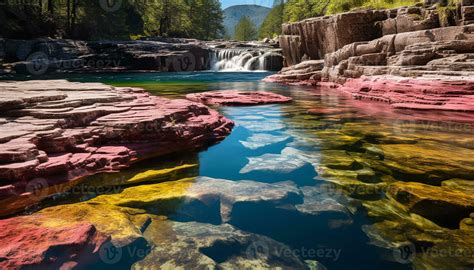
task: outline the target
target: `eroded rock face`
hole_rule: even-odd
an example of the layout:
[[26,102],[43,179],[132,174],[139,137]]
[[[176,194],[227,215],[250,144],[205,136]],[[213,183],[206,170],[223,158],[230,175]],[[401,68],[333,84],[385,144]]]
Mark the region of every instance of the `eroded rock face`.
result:
[[309,19],[299,22],[283,25],[283,34],[280,38],[280,44],[288,66],[294,65],[299,63],[303,60],[313,60],[322,59],[326,53],[333,52],[342,47],[353,42],[371,40],[381,36],[381,31],[375,26],[375,22],[387,19],[387,12],[378,10],[368,10],[366,11],[351,12],[336,15]]
[[269,92],[263,92],[261,91],[257,92],[247,91],[229,90],[224,91],[217,91],[205,92],[185,95],[187,99],[209,105],[229,105],[234,106],[245,105],[249,106],[254,105],[266,104],[281,103],[286,103],[292,101],[292,99],[284,96]]
[[389,74],[410,77],[416,77],[426,75],[472,76],[474,69],[472,58],[474,51],[474,26],[455,26],[389,35],[367,42],[360,42],[347,45],[333,53],[326,54],[323,72],[323,78],[331,81],[342,83],[348,78],[357,78],[363,75],[369,76]]
[[4,82],[0,84],[1,93],[0,104],[0,123],[2,131],[0,149],[1,162],[0,169],[1,188],[0,197],[3,205],[2,214],[12,213],[54,192],[54,186],[71,184],[76,180],[95,173],[116,171],[134,162],[154,156],[201,147],[220,140],[230,133],[234,123],[201,104],[183,100],[172,100],[151,96],[142,90],[130,88],[116,88],[96,83],[74,83],[58,80],[53,81]]
[[324,66],[324,60],[308,60],[292,66],[284,68],[277,74],[271,75],[265,78],[264,81],[269,82],[284,83],[288,84],[305,85],[313,85],[321,80],[321,71]]

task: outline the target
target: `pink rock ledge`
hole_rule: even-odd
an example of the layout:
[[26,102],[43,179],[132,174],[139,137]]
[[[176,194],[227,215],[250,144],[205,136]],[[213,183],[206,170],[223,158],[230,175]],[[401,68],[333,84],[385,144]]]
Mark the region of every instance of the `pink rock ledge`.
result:
[[370,76],[354,79],[350,79],[344,84],[339,89],[346,93],[350,94],[353,98],[361,100],[370,100],[389,103],[393,107],[399,109],[434,110],[439,110],[469,112],[474,112],[474,79],[465,77],[453,77],[445,76],[432,78],[428,77],[424,77],[410,78],[384,75],[386,76]]
[[227,90],[223,90],[219,91],[214,91],[199,93],[185,95],[187,99],[209,105],[247,106],[254,105],[268,104],[281,103],[286,103],[292,101],[292,98],[284,96],[269,92],[257,91],[249,91]]
[[61,186],[66,187],[89,175],[104,172],[112,172],[122,169],[139,160],[180,151],[191,150],[218,142],[231,133],[234,123],[213,110],[201,104],[182,99],[171,100],[150,95],[142,89],[130,88],[117,88],[98,83],[75,83],[62,80],[47,81],[5,82],[0,83],[0,206],[0,215],[5,215],[20,211],[47,196],[61,191]]

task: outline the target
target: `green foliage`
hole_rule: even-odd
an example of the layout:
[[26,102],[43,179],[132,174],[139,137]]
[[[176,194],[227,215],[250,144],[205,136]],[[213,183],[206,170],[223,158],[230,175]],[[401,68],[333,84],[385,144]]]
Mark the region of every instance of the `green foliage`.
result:
[[234,37],[236,40],[245,41],[255,40],[257,37],[257,32],[255,24],[249,18],[245,16],[246,17],[242,17],[242,18],[236,26],[235,29],[235,35]]
[[272,9],[268,15],[265,19],[262,25],[259,30],[259,37],[260,39],[267,38],[272,38],[276,36],[281,34],[281,26],[283,22],[284,4],[279,4],[272,8]]
[[42,36],[75,38],[80,39],[123,39],[136,38],[140,36],[157,35],[173,37],[186,37],[202,39],[215,39],[223,36],[223,16],[219,0],[150,0],[110,1],[110,3],[122,3],[116,11],[105,10],[100,4],[108,0],[37,0],[37,3],[32,0],[23,5],[21,1],[14,1],[14,4],[7,4],[0,9],[0,21],[5,22],[0,24],[0,35],[4,37],[17,38],[33,38]]
[[332,0],[329,5],[327,9],[326,14],[333,14],[350,11],[356,9],[363,8],[384,9],[388,9],[395,8],[403,6],[412,6],[420,2],[419,0]]
[[[285,5],[284,9],[284,13],[283,20],[286,22],[293,22],[302,20],[308,18],[315,17],[323,15],[326,11],[326,9],[330,2],[330,0],[289,0]],[[345,1],[343,0],[336,0],[339,1]]]
[[440,25],[443,27],[452,26],[456,25],[456,21],[455,20],[457,8],[458,1],[452,0],[450,1],[442,2],[438,3],[436,9],[439,17]]

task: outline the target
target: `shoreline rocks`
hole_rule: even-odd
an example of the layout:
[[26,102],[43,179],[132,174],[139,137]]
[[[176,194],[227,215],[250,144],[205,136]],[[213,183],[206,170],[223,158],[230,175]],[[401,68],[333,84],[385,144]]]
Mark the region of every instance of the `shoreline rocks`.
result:
[[106,72],[178,72],[211,70],[221,62],[230,61],[235,55],[229,58],[224,58],[234,52],[240,54],[239,64],[244,57],[249,57],[245,70],[256,70],[261,69],[277,71],[281,69],[283,62],[281,51],[276,44],[252,42],[248,43],[228,41],[202,41],[191,39],[151,37],[142,40],[126,41],[92,41],[49,39],[20,40],[0,39],[0,74],[15,74],[42,75],[46,73],[57,72],[91,73]]
[[186,98],[192,101],[199,102],[208,105],[214,105],[237,106],[247,106],[267,104],[284,103],[291,102],[292,98],[276,94],[271,92],[254,91],[225,90],[227,91],[213,91],[191,94],[186,95]]
[[5,207],[0,211],[0,215],[10,214],[22,209],[58,191],[55,187],[62,185],[69,185],[87,176],[101,172],[111,172],[119,170],[137,161],[156,156],[203,147],[222,140],[230,133],[234,123],[204,105],[185,100],[172,100],[150,95],[142,89],[130,88],[117,88],[98,83],[75,83],[62,80],[45,81],[5,82],[0,83],[0,125],[4,131],[0,137],[0,155],[2,159],[0,166],[0,200]]
[[451,14],[454,24],[445,25],[440,15],[441,9],[432,7],[405,7],[388,10],[363,10],[328,16],[308,19],[297,23],[283,25],[283,33],[280,42],[288,66],[280,72],[264,79],[264,81],[295,85],[319,86],[333,88],[349,94],[355,99],[387,102],[397,109],[439,110],[473,112],[472,102],[474,69],[474,26],[470,20],[461,18],[471,18],[472,2],[459,3],[462,14]]

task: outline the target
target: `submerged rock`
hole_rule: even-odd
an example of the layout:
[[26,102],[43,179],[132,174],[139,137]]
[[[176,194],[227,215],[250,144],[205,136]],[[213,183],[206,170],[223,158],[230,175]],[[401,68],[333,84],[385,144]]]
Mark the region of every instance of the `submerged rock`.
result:
[[246,139],[248,140],[244,141],[240,141],[240,142],[243,146],[252,150],[254,150],[274,144],[284,142],[290,139],[290,137],[288,136],[279,135],[263,134],[254,134],[250,137]]
[[0,177],[3,181],[0,188],[0,200],[5,205],[0,214],[7,214],[20,210],[54,192],[53,186],[71,184],[75,181],[91,174],[116,171],[142,159],[205,146],[221,140],[231,131],[234,123],[205,106],[185,100],[173,100],[152,96],[140,89],[128,88],[117,88],[97,83],[76,83],[60,80],[47,81],[5,82],[0,84],[0,127],[8,132],[1,137],[0,152],[2,159],[0,166]]
[[203,103],[209,105],[231,105],[235,106],[268,104],[277,103],[284,103],[289,102],[293,99],[284,96],[269,92],[264,92],[260,91],[256,92],[248,91],[227,90],[223,91],[215,91],[199,93],[191,94],[186,95],[186,98],[190,100]]
[[[303,269],[307,268],[304,262],[292,253],[282,256],[281,251],[291,251],[290,247],[264,236],[241,231],[228,224],[215,225],[193,222],[181,223],[169,221],[158,221],[154,220],[144,234],[149,241],[155,245],[150,254],[143,260],[133,265],[133,269],[189,268],[198,269],[212,269],[216,268],[227,269],[233,269],[237,268],[247,269],[251,268],[266,269],[282,268],[287,269]],[[227,252],[230,248],[231,252]]]
[[235,204],[242,203],[254,203],[269,202],[276,205],[285,205],[293,202],[298,198],[300,193],[296,186],[290,182],[283,182],[271,184],[245,180],[235,181],[205,177],[198,177],[175,181],[143,186],[131,187],[126,189],[119,194],[99,196],[91,201],[124,207],[148,209],[160,215],[170,215],[179,219],[183,218],[195,220],[204,220],[216,223],[225,222],[231,218],[233,208]]
[[418,214],[442,226],[455,229],[459,228],[459,224],[462,219],[469,216],[474,210],[474,195],[471,193],[465,193],[451,190],[441,187],[432,186],[419,183],[406,182],[398,182],[391,185],[388,192],[390,196],[407,208],[407,211]]

